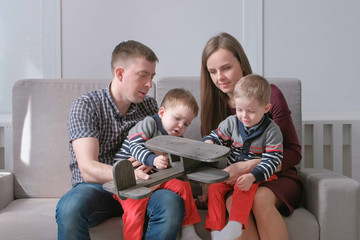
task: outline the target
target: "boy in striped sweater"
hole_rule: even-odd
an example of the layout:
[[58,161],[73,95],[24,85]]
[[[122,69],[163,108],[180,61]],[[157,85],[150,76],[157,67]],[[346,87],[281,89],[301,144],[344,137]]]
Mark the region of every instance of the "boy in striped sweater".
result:
[[[135,166],[143,165],[149,167],[154,171],[167,168],[168,164],[168,156],[160,155],[153,152],[144,145],[146,141],[156,136],[163,135],[168,135],[182,137],[186,130],[198,113],[198,105],[193,95],[187,90],[180,88],[171,89],[165,96],[156,115],[146,117],[143,121],[138,122],[130,131],[120,150],[116,155],[114,161],[122,159],[136,160]],[[177,179],[173,179],[154,187],[154,190],[165,189],[170,190],[178,194],[184,200],[185,214],[182,224],[182,239],[189,239],[200,240],[195,231],[193,224],[201,221],[193,197],[189,182],[181,181]],[[124,226],[124,240],[142,240],[144,220],[146,209],[149,198],[135,200],[133,199],[120,200],[114,195],[120,202],[124,210],[123,218]]]
[[[227,146],[231,148],[231,152],[228,157],[227,162],[228,165],[251,159],[259,159],[258,165],[236,179],[230,179],[225,182],[209,184],[207,194],[208,200],[208,211],[205,224],[205,228],[211,231],[212,239],[234,239],[241,236],[242,230],[246,228],[249,215],[253,204],[254,196],[259,184],[263,181],[267,181],[276,180],[275,172],[282,160],[283,154],[283,138],[280,129],[266,114],[269,110],[271,106],[270,101],[271,89],[267,80],[261,76],[255,75],[247,75],[239,80],[235,86],[234,95],[236,110],[236,115],[230,116],[220,123],[218,128],[203,138],[205,142]],[[234,191],[228,223],[226,225],[226,214],[225,197],[230,191]]]

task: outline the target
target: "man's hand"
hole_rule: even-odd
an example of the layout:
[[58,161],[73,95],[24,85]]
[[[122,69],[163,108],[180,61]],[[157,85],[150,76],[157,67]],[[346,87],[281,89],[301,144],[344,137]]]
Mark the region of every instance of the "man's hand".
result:
[[132,161],[132,166],[135,168],[141,165],[143,165],[133,157],[131,157],[128,159],[131,163]]
[[134,174],[135,172],[135,178],[138,179],[142,179],[146,180],[150,179],[150,177],[147,173],[153,168],[148,166],[142,165],[140,166],[139,167],[135,169]]

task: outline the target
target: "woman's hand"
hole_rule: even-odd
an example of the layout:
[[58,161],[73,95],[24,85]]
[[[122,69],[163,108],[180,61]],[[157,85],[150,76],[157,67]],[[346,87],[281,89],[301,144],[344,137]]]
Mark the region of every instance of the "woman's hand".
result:
[[278,167],[275,172],[276,173],[280,172],[281,170],[282,172],[282,163],[281,161]]
[[223,170],[226,171],[229,173],[230,177],[226,181],[227,184],[234,185],[239,177],[244,174],[251,172],[251,171],[254,167],[260,163],[261,159],[253,159],[251,160],[243,161],[231,164]]
[[207,209],[207,199],[208,201],[207,197],[208,189],[210,184],[203,184],[202,187],[202,194],[198,196],[196,200],[195,201],[197,208],[202,209]]

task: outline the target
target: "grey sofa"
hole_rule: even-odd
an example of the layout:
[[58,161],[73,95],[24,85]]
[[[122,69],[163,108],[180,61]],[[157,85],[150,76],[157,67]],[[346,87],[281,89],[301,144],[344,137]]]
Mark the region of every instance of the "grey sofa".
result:
[[[73,100],[88,91],[106,86],[110,82],[106,80],[35,79],[18,81],[13,88],[13,123],[14,168],[13,172],[0,171],[0,239],[27,239],[48,240],[57,238],[57,226],[55,220],[55,208],[59,199],[70,187],[70,172],[68,166],[70,155],[68,149],[68,138],[66,122],[70,105]],[[302,207],[298,209],[289,217],[284,218],[289,231],[290,239],[295,240],[310,240],[314,239],[329,240],[345,239],[354,240],[359,238],[359,183],[349,178],[325,169],[300,169],[300,175],[305,187]],[[268,79],[277,85],[284,93],[292,112],[292,116],[298,133],[301,139],[301,82],[296,79],[275,79]],[[183,87],[191,90],[199,102],[199,77],[170,77],[156,80],[150,94],[160,102],[164,95],[170,88]],[[122,223],[121,218],[112,218],[90,229],[92,239],[121,239],[122,233]],[[200,123],[198,117],[191,125],[185,137],[200,140]],[[205,231],[202,222],[195,226],[199,234],[203,239],[210,239],[209,233]],[[198,210],[204,221],[206,210]]]

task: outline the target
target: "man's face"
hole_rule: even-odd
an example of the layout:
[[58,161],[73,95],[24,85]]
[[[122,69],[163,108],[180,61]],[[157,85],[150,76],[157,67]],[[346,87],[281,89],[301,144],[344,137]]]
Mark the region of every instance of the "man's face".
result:
[[123,89],[123,93],[130,102],[137,103],[141,102],[145,97],[152,86],[152,80],[155,75],[156,62],[150,62],[144,58],[135,58],[131,64],[123,70],[122,77]]

